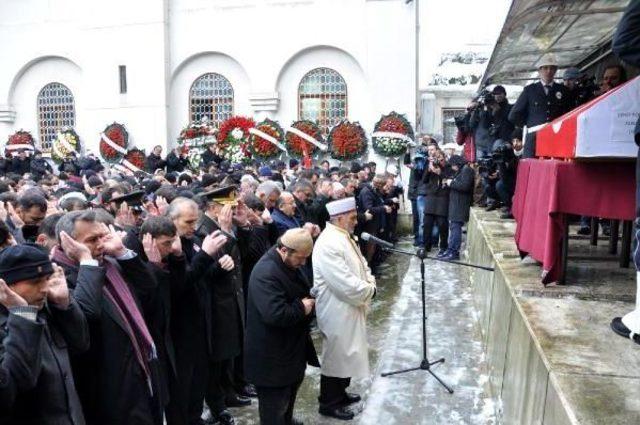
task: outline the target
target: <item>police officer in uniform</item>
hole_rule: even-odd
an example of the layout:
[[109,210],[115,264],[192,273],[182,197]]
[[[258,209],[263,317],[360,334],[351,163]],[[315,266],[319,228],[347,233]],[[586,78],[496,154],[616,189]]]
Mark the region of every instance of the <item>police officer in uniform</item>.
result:
[[[509,121],[519,128],[525,125],[529,128],[549,122],[567,112],[569,108],[568,101],[569,96],[565,86],[553,81],[558,68],[556,61],[551,55],[546,55],[540,60],[538,69],[540,81],[526,86],[509,113]],[[530,133],[527,137],[524,147],[523,158],[529,158],[535,157],[535,133]]]

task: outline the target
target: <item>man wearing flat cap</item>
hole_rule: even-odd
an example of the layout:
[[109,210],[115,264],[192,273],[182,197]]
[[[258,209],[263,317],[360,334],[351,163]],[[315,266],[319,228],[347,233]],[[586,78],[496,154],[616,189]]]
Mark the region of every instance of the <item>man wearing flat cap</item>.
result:
[[293,410],[298,389],[304,378],[307,364],[318,367],[319,363],[309,332],[309,327],[315,302],[309,295],[311,284],[302,269],[312,252],[313,240],[309,232],[301,228],[287,230],[279,239],[277,243],[258,262],[252,271],[249,283],[247,302],[247,326],[245,340],[245,370],[247,378],[256,385],[259,402],[260,424],[265,425],[292,425]]
[[89,331],[85,316],[69,291],[64,273],[61,268],[51,262],[46,252],[35,244],[13,245],[0,252],[0,424],[47,424],[82,425],[86,422],[74,383],[68,349],[77,352],[86,351],[89,347]]
[[[547,54],[538,61],[538,72],[541,80],[526,86],[509,113],[509,120],[517,127],[524,127],[531,128],[551,121],[567,112],[570,108],[569,103],[569,95],[565,86],[554,81],[558,66],[554,56]],[[525,141],[523,158],[535,158],[535,133],[529,133]]]
[[361,400],[360,395],[345,392],[352,378],[369,378],[368,349],[366,327],[366,317],[370,302],[376,291],[375,279],[353,236],[357,221],[356,200],[351,197],[331,202],[325,205],[331,219],[317,240],[312,257],[313,262],[314,284],[312,292],[316,298],[316,308],[317,322],[323,338],[322,351],[322,369],[319,403],[319,413],[347,421],[355,416],[346,406]]

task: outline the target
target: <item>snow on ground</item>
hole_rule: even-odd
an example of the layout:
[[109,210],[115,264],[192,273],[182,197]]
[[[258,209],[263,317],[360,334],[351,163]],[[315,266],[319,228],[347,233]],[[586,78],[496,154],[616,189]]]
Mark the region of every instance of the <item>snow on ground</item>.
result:
[[[373,375],[370,379],[353,382],[350,391],[363,394],[364,402],[352,408],[358,413],[352,423],[361,425],[394,424],[422,424],[437,425],[472,424],[495,425],[495,407],[488,391],[489,386],[480,333],[472,297],[468,272],[459,266],[426,260],[426,266],[429,357],[432,361],[444,356],[446,363],[434,365],[434,372],[455,390],[454,394],[449,394],[426,372],[421,370],[383,378],[380,373],[419,365],[422,356],[421,295],[419,260],[393,254],[381,268],[381,277],[378,281],[379,292],[373,303],[369,323],[370,358]],[[332,425],[346,423],[319,416],[318,411],[319,370],[309,367],[296,404],[295,416],[308,425]],[[238,424],[259,424],[256,400],[251,407],[233,410]],[[318,333],[314,331],[314,340],[319,353],[321,344]],[[413,250],[406,241],[399,246],[404,249]]]

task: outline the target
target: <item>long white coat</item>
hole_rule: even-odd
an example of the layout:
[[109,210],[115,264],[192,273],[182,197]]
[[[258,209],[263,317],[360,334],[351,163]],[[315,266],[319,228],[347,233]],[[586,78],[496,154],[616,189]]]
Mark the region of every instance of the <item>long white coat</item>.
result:
[[349,236],[348,232],[327,222],[326,228],[317,240],[312,254],[317,322],[323,338],[321,369],[323,376],[363,378],[369,376],[368,348],[366,326],[366,317],[369,303],[375,293],[375,279],[357,245]]

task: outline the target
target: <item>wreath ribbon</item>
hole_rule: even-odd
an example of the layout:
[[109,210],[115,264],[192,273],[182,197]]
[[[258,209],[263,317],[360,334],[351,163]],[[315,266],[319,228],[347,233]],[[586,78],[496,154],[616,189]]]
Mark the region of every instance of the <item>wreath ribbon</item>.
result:
[[136,166],[127,160],[125,159],[123,159],[121,163],[131,171],[136,172],[143,171]]
[[285,152],[286,152],[286,147],[275,139],[275,138],[268,134],[256,128],[249,128],[249,133],[253,134],[266,140],[274,145],[279,149]]
[[9,144],[4,147],[8,150],[14,150],[23,149],[30,150],[34,150],[34,148],[32,145],[28,144]]
[[105,143],[118,152],[124,155],[128,152],[127,151],[119,145],[114,142],[103,132],[102,134],[101,132],[101,138]]
[[300,130],[296,128],[292,127],[288,127],[287,126],[286,131],[293,133],[298,136],[304,139],[310,143],[317,147],[323,151],[327,151],[328,147],[324,144],[317,141],[316,139]]
[[383,137],[393,138],[400,139],[406,142],[407,143],[413,143],[412,139],[406,135],[400,133],[394,132],[385,132],[380,131],[372,133],[372,137],[380,138]]
[[52,148],[54,152],[58,157],[63,158],[65,157],[58,149],[55,142],[57,141],[65,147],[69,152],[70,153],[74,153],[78,154],[78,153],[72,145],[65,138],[63,133],[59,132],[56,139],[52,144]]

